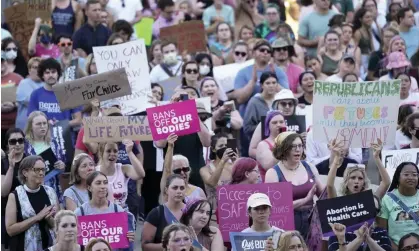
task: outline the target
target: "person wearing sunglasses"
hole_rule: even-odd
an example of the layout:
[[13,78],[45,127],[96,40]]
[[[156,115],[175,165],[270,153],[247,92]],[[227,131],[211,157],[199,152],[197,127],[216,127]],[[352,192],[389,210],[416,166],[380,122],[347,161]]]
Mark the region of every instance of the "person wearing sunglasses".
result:
[[314,204],[313,198],[316,193],[318,197],[325,188],[321,181],[316,167],[305,161],[305,147],[303,139],[300,135],[294,132],[282,132],[275,140],[275,144],[272,152],[275,158],[280,161],[275,166],[267,171],[265,178],[265,183],[290,182],[293,184],[293,197],[294,217],[295,229],[299,231],[302,236],[306,237],[309,229],[309,216]]
[[[239,41],[235,43],[230,54],[232,56],[227,58],[227,62],[234,63],[242,63],[250,59],[249,47],[246,42],[242,41]],[[232,57],[232,61],[231,59]]]
[[53,43],[52,30],[50,26],[43,24],[41,18],[37,17],[35,20],[35,23],[33,31],[29,41],[28,48],[29,55],[43,58],[47,58],[51,57],[55,59],[60,55],[59,47]]
[[199,76],[199,67],[197,62],[195,61],[189,61],[185,63],[184,63],[182,67],[182,86],[189,86],[199,89],[199,84],[198,80]]
[[[174,134],[170,134],[167,139],[168,145],[164,161],[164,168],[162,177],[160,183],[160,187],[161,191],[164,191],[165,183],[167,178],[172,174],[180,175],[184,180],[186,185],[185,196],[185,202],[195,199],[206,199],[206,196],[203,190],[199,187],[189,184],[189,181],[191,170],[188,159],[184,156],[179,154],[173,156],[173,151],[175,143],[178,138],[178,136]],[[167,198],[162,197],[162,202],[166,201]],[[162,193],[161,196],[165,196]]]
[[398,251],[419,251],[419,235],[416,233],[411,233],[406,235],[401,238],[399,244]]
[[72,37],[65,35],[60,35],[57,39],[61,54],[56,60],[61,64],[62,72],[62,77],[60,82],[66,82],[75,80],[83,77],[87,75],[84,71],[85,67],[85,59],[80,57],[73,57],[73,46]]
[[21,162],[26,155],[24,152],[24,134],[22,130],[17,128],[11,128],[6,132],[5,139],[8,142],[7,147],[7,155],[1,159],[1,204],[1,215],[2,223],[1,227],[2,233],[2,243],[7,249],[9,242],[10,238],[6,231],[5,224],[5,216],[7,200],[8,196],[10,192],[15,190],[16,187],[20,185],[18,178],[18,172],[19,166]]
[[44,250],[53,245],[55,240],[55,235],[53,231],[55,213],[60,209],[58,202],[57,196],[53,188],[43,185],[46,172],[46,165],[41,156],[32,155],[24,158],[19,167],[18,174],[18,178],[22,185],[18,186],[9,196],[6,208],[6,215],[5,222],[7,233],[15,239],[10,246],[10,250],[20,250],[35,251]]
[[285,72],[287,76],[290,89],[296,96],[302,96],[302,90],[299,85],[299,76],[304,70],[303,68],[291,62],[292,57],[296,56],[295,50],[293,44],[293,43],[289,37],[281,36],[275,40],[272,44],[273,51],[273,57],[276,65],[280,68]]

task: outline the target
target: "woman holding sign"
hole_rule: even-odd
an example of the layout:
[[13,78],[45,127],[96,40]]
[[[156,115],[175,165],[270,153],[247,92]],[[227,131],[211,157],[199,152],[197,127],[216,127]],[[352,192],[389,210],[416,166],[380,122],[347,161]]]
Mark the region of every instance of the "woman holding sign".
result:
[[[26,136],[25,151],[28,155],[37,155],[41,156],[45,159],[46,169],[44,182],[47,186],[52,187],[55,191],[59,200],[60,204],[63,204],[63,196],[59,180],[59,174],[64,171],[66,159],[65,151],[57,141],[55,138],[51,138],[51,127],[45,114],[40,111],[34,111],[29,115],[25,131]],[[50,163],[53,159],[54,163]]]
[[392,242],[393,250],[397,249],[400,239],[405,235],[409,233],[419,233],[419,169],[417,165],[411,162],[402,162],[397,168],[394,174],[393,179],[387,194],[384,197],[382,201],[382,208],[377,220],[379,226],[388,230],[389,236]]
[[325,187],[321,182],[316,167],[302,160],[305,157],[303,140],[301,136],[293,132],[284,132],[275,139],[275,145],[273,149],[273,156],[280,161],[272,168],[267,171],[265,178],[265,183],[286,182],[291,182],[293,186],[293,198],[294,216],[295,228],[304,236],[306,236],[309,226],[309,222],[308,218],[314,204],[313,200],[314,194],[320,195]]
[[18,178],[22,185],[18,186],[9,196],[6,208],[6,227],[7,233],[11,236],[10,245],[10,250],[15,250],[36,251],[43,250],[53,245],[55,237],[52,229],[54,225],[54,216],[59,207],[58,201],[55,191],[51,187],[43,185],[46,171],[46,166],[42,158],[38,156],[28,156],[21,161],[18,173]]

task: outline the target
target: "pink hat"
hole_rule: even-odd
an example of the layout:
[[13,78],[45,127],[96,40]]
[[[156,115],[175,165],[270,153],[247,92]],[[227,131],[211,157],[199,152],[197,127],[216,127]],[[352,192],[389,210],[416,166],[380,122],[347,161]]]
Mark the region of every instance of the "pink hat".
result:
[[411,66],[411,64],[407,59],[405,54],[401,52],[395,51],[397,52],[393,52],[388,56],[388,60],[387,67],[386,65],[387,70],[391,70],[391,69],[407,67]]

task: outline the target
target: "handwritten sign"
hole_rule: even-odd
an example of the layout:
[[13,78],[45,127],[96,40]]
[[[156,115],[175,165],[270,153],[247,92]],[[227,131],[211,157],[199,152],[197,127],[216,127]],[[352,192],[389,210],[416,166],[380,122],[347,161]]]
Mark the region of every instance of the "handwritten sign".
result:
[[372,190],[367,190],[367,191],[331,199],[322,200],[318,200],[316,204],[318,209],[323,236],[327,237],[333,235],[333,231],[328,223],[341,223],[347,227],[347,232],[352,232],[359,229],[360,226],[366,222],[372,223],[374,221],[376,214],[376,210]]
[[4,14],[6,18],[7,23],[10,29],[14,39],[19,43],[21,51],[25,58],[29,59],[28,49],[28,45],[32,32],[34,28],[34,19],[27,21],[27,3],[21,3],[4,9]]
[[397,167],[399,165],[403,162],[412,162],[416,164],[417,166],[419,163],[419,148],[413,148],[413,149],[391,150],[383,150],[382,153],[382,162],[385,167],[391,178],[393,177]]
[[127,138],[134,140],[147,141],[151,141],[152,137],[151,130],[149,126],[148,121],[146,116],[103,116],[99,117],[83,117],[84,133],[84,138],[86,142],[119,142]]
[[113,213],[93,215],[82,216],[78,216],[79,231],[78,242],[81,245],[86,246],[90,239],[94,238],[98,238],[106,240],[110,244],[112,249],[126,248],[129,247],[129,242],[127,237],[128,227],[128,217],[126,212],[122,212],[118,213]]
[[1,85],[1,101],[4,102],[16,102],[16,99],[17,85],[13,83],[9,84],[7,84]]
[[28,8],[28,12],[27,19],[28,21],[32,21],[39,17],[44,21],[49,21],[51,18],[51,0],[26,0],[26,1]]
[[62,110],[73,108],[89,103],[91,100],[96,99],[103,101],[131,94],[131,88],[124,68],[120,68],[120,69],[89,76],[79,79],[61,84],[54,85],[53,90],[59,103],[61,111]]
[[195,21],[190,21],[160,29],[160,39],[172,41],[177,43],[178,49],[181,53],[186,50],[189,53],[207,51],[205,35],[205,30],[203,22],[197,20]]
[[333,138],[344,142],[346,146],[366,148],[370,147],[370,143],[376,143],[378,138],[382,140],[385,145],[393,145],[397,128],[398,106],[400,99],[400,80],[390,80],[392,81],[344,83],[338,83],[315,81],[313,111],[318,112],[318,116],[313,116],[313,120],[314,140],[322,142],[329,143]]
[[272,206],[269,222],[272,225],[285,230],[294,230],[294,217],[292,191],[292,187],[291,183],[285,182],[281,182],[277,183],[269,183],[246,185],[233,185],[217,186],[217,193],[219,227],[225,242],[229,240],[229,232],[239,232],[248,227],[247,200],[252,193],[265,193],[270,199]]
[[250,233],[234,232],[230,232],[230,239],[232,247],[232,250],[237,251],[258,251],[265,250],[265,248],[266,240],[270,237],[272,237],[272,233]]
[[147,17],[142,17],[140,21],[133,25],[134,30],[136,35],[138,39],[144,39],[145,43],[146,46],[150,46],[152,41],[152,27],[155,19]]
[[[151,96],[151,87],[149,73],[149,68],[147,60],[147,53],[143,39],[137,40],[117,45],[109,46],[93,47],[94,56],[96,60],[97,69],[99,73],[115,70],[116,69],[125,68],[132,91],[131,95],[120,97],[117,99],[122,107],[122,113],[125,115],[135,114],[143,111],[147,108],[152,106],[152,104],[148,102],[149,100],[148,96]],[[102,105],[106,106],[106,102]]]
[[239,71],[244,68],[250,65],[254,64],[254,60],[249,60],[243,63],[226,64],[228,65],[217,66],[213,68],[214,77],[218,84],[220,86],[227,92],[234,90],[234,84],[235,78]]
[[196,106],[195,100],[189,100],[187,101],[179,102],[147,109],[147,115],[154,141],[165,139],[172,133],[174,133],[179,136],[192,134],[200,131],[200,124]]

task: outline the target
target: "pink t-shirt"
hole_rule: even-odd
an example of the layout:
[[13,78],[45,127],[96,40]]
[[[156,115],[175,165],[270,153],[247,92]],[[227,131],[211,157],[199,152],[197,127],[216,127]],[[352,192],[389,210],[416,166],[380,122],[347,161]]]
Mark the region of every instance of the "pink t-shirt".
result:
[[289,86],[291,91],[295,94],[297,93],[299,82],[299,78],[300,74],[304,71],[303,68],[295,64],[291,63],[289,63],[286,73],[288,80]]
[[35,48],[36,52],[34,56],[43,58],[50,58],[50,57],[54,58],[54,59],[59,57],[60,56],[60,52],[58,46],[57,47],[54,43],[50,49],[48,49],[44,47],[40,44],[38,43]]

